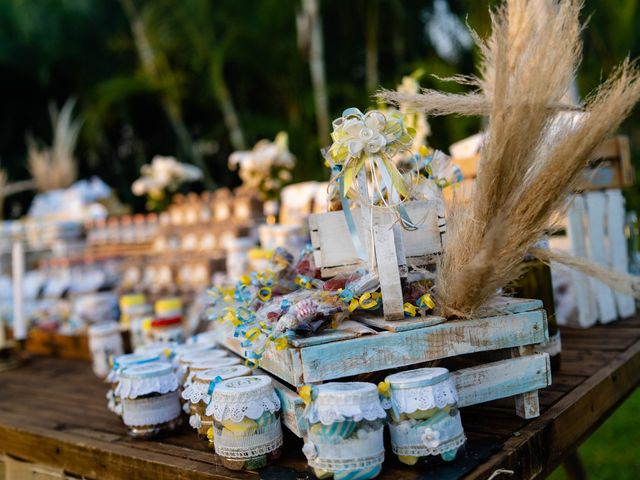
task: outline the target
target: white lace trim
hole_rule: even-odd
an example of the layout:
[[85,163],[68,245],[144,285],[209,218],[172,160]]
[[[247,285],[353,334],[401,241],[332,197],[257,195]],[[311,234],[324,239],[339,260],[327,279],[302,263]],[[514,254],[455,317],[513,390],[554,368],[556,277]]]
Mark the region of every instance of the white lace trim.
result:
[[211,397],[208,392],[209,388],[209,384],[202,383],[194,382],[185,387],[181,394],[183,399],[188,401],[193,404],[198,404],[196,403],[202,402],[206,404],[209,404]]
[[172,392],[167,394],[154,397],[144,398],[122,398],[123,413],[122,417],[125,425],[135,427],[164,424],[180,416],[180,404],[177,392]]
[[230,420],[235,422],[239,422],[246,417],[255,420],[261,417],[265,411],[272,413],[279,411],[281,406],[280,399],[272,388],[269,393],[257,399],[252,391],[248,394],[239,393],[234,395],[233,398],[227,398],[227,395],[219,395],[217,388],[206,410],[206,415],[214,418],[218,421]]
[[309,434],[304,446],[303,451],[311,467],[329,471],[354,470],[366,468],[382,464],[384,460],[383,425],[373,430],[362,428],[355,434],[345,439],[334,435],[329,436]]
[[121,398],[131,398],[131,399],[153,393],[158,393],[163,394],[175,391],[179,388],[179,381],[177,377],[172,371],[166,374],[147,378],[128,378],[121,375],[117,386],[115,390],[115,395]]
[[283,442],[282,430],[280,421],[279,420],[257,430],[254,434],[244,436],[240,436],[232,434],[225,434],[223,429],[214,425],[214,433],[215,439],[214,444],[215,452],[222,457],[233,459],[244,459],[251,458],[269,453],[281,447]]
[[442,408],[457,404],[458,398],[456,387],[452,378],[446,380],[433,385],[421,387],[396,389],[392,385],[390,390],[392,398],[400,413],[413,413],[419,410],[430,410],[434,408]]
[[390,424],[390,434],[393,452],[397,454],[415,456],[439,455],[446,452],[460,447],[465,441],[464,431],[461,422],[459,411],[454,416],[441,412],[435,420],[416,420],[410,419],[394,424]]
[[380,401],[377,397],[371,403],[339,404],[319,404],[314,400],[307,408],[305,412],[306,419],[310,424],[317,423],[321,423],[324,425],[328,425],[350,419],[357,422],[364,420],[373,421],[386,418],[387,415]]

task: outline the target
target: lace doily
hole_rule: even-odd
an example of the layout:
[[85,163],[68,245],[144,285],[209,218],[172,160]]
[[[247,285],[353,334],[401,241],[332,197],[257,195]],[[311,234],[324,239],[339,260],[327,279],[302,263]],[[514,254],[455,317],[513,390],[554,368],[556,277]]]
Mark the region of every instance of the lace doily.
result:
[[383,464],[384,458],[383,425],[374,430],[363,428],[348,438],[344,439],[339,436],[333,436],[315,435],[310,432],[304,444],[303,451],[311,467],[330,471],[355,470]]
[[465,443],[465,436],[458,411],[453,416],[443,411],[437,413],[428,420],[406,420],[396,424],[390,424],[390,433],[393,452],[399,455],[418,456],[438,455],[458,448]]
[[367,420],[371,421],[386,418],[386,413],[381,404],[376,386],[372,384],[363,382],[343,382],[341,383],[328,383],[314,387],[315,398],[307,407],[304,414],[309,423],[320,423],[327,425],[349,419],[356,421]]
[[230,420],[234,422],[239,422],[246,417],[256,421],[266,411],[274,413],[280,410],[281,405],[280,400],[273,387],[270,378],[265,376],[255,376],[251,377],[240,377],[222,381],[216,387],[205,413],[219,421]]
[[158,393],[163,394],[176,391],[179,387],[179,381],[169,364],[162,362],[155,362],[146,364],[130,366],[123,369],[117,386],[115,390],[115,395],[123,399],[127,398],[132,399],[153,393]]
[[106,380],[110,383],[114,383],[118,381],[119,376],[121,372],[125,367],[133,365],[161,361],[161,357],[155,354],[140,354],[134,353],[130,354],[119,355],[113,359],[113,367],[109,373]]
[[195,362],[187,366],[188,373],[184,385],[186,386],[193,382],[195,376],[205,371],[226,367],[238,365],[242,362],[239,357],[224,357],[213,360]]
[[124,425],[136,427],[151,425],[156,425],[168,422],[180,416],[180,404],[177,392],[173,392],[155,397],[132,399],[128,398],[122,398],[122,417]]
[[[449,375],[447,370],[442,368],[422,369],[391,375],[386,380],[390,386],[391,399],[400,413],[413,413],[418,410],[430,410],[434,408],[442,408],[457,404],[458,398],[457,391],[454,381]],[[385,407],[391,406],[386,403]]]
[[200,402],[207,404],[210,402],[211,397],[208,392],[209,392],[209,384],[197,382],[194,382],[189,385],[182,391],[181,395],[184,400],[187,400],[193,404],[196,404]]
[[214,424],[214,436],[215,440],[214,444],[215,452],[219,455],[226,458],[243,459],[250,458],[269,453],[281,447],[283,443],[283,438],[280,420],[269,424],[250,435],[244,436],[239,436],[232,434],[226,434],[225,429],[219,427]]

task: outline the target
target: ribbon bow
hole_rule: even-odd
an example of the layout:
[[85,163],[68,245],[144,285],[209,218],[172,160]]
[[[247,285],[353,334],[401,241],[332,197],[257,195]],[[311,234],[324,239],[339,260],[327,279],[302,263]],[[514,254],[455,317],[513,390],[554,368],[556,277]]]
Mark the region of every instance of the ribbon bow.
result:
[[222,377],[218,376],[216,376],[209,384],[208,391],[207,393],[210,397],[218,384],[223,381]]

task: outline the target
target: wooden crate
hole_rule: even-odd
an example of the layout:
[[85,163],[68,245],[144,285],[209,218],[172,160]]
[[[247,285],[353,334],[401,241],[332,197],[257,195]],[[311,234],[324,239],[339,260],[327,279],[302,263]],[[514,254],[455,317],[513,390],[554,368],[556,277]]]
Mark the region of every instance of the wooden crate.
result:
[[[427,267],[434,264],[435,257],[441,253],[445,229],[444,212],[440,202],[426,200],[407,203],[406,208],[409,216],[418,224],[418,228],[410,231],[401,227],[395,215],[384,209],[366,209],[358,208],[351,210],[357,232],[370,263],[379,273],[385,320],[399,320],[404,319],[401,277],[407,277],[414,267]],[[309,220],[310,233],[314,254],[314,260],[323,277],[331,277],[337,274],[350,272],[359,267],[367,267],[358,254],[349,230],[344,211],[310,215]]]
[[[551,247],[565,250],[576,256],[588,258],[600,265],[627,273],[629,261],[626,236],[624,232],[625,224],[625,213],[624,198],[620,189],[609,189],[602,191],[592,191],[574,195],[569,206],[566,217],[566,236],[555,236],[551,238]],[[636,310],[635,301],[632,296],[616,292],[598,280],[576,271],[569,271],[569,284],[575,299],[575,311],[571,314],[565,314],[565,307],[557,310],[558,323],[586,328],[594,325],[598,322],[607,323],[633,315]],[[559,266],[552,266],[557,280],[562,274]]]
[[48,331],[37,328],[33,328],[29,330],[25,345],[26,351],[36,355],[51,356],[61,358],[79,360],[91,360],[91,355],[88,344],[88,338],[86,334],[76,335],[65,335],[55,332]]
[[[376,334],[360,336],[350,331],[332,330],[309,337],[291,338],[288,348],[278,351],[269,346],[262,357],[261,368],[279,379],[277,387],[283,400],[284,422],[294,433],[300,434],[302,404],[294,390],[304,385],[341,379],[367,373],[384,371],[472,353],[498,351],[510,358],[458,371],[455,375],[462,392],[461,405],[470,405],[499,398],[516,396],[516,413],[525,418],[531,418],[539,415],[537,390],[551,384],[548,354],[534,354],[534,345],[548,341],[546,316],[540,300],[504,299],[488,308],[480,318],[445,322],[445,318],[433,316],[389,322],[380,317],[364,317],[360,319],[375,330]],[[245,354],[240,338],[234,336],[234,327],[229,324],[217,324],[217,342],[241,356]]]

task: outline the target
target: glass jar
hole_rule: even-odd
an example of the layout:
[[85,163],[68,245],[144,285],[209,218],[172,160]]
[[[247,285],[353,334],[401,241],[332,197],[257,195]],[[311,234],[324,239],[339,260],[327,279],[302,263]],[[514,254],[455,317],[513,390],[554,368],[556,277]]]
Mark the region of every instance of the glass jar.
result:
[[443,461],[451,461],[463,453],[465,437],[457,404],[457,390],[448,370],[444,368],[423,368],[399,373],[388,376],[380,387],[386,391],[387,399],[385,406],[389,408],[391,416],[390,431],[392,449],[402,463],[412,466],[418,464],[422,466],[434,465]]
[[383,431],[387,416],[382,406],[376,386],[370,383],[360,382],[338,382],[311,387],[309,398],[304,398],[307,403],[304,416],[307,425],[303,450],[310,468],[318,478],[351,479],[370,479],[379,475],[384,459]]
[[280,458],[283,440],[280,413],[281,403],[268,376],[250,376],[225,380],[217,384],[213,392],[211,400],[212,407],[209,411],[213,419],[213,432],[214,448],[225,467],[234,470],[246,469],[253,470],[261,468]]
[[248,366],[236,365],[221,366],[204,370],[195,371],[191,382],[184,387],[181,395],[183,399],[189,402],[191,414],[189,421],[190,426],[197,430],[199,438],[207,440],[211,448],[213,445],[213,441],[208,441],[213,439],[213,424],[211,414],[206,412],[211,399],[211,395],[218,383],[223,380],[251,375],[252,371]]
[[122,370],[118,384],[115,391],[116,396],[120,398],[122,403],[122,419],[128,430],[129,435],[139,438],[148,438],[174,430],[180,423],[180,416],[181,412],[178,388],[179,388],[179,381],[171,365],[167,362],[153,362],[144,364],[129,366]]
[[237,365],[242,364],[242,359],[236,356],[226,356],[224,357],[215,357],[208,359],[196,361],[187,365],[186,372],[186,378],[183,384],[183,388],[185,388],[191,384],[195,375],[206,370]]
[[144,343],[144,331],[143,327],[146,319],[151,319],[151,307],[146,301],[145,295],[141,294],[131,294],[121,296],[119,301],[120,311],[120,324],[130,332],[130,339],[133,350]]
[[113,358],[112,367],[106,379],[110,384],[110,388],[106,395],[108,402],[108,409],[120,416],[122,415],[122,404],[120,398],[115,395],[115,391],[117,387],[122,370],[129,366],[161,361],[164,357],[151,353],[146,354],[124,354]]
[[123,354],[123,343],[118,323],[116,322],[106,322],[101,324],[91,325],[88,329],[88,342],[92,360],[92,368],[95,374],[101,378],[105,378],[108,374],[110,370],[110,361],[111,357]]
[[153,342],[173,342],[182,343],[184,340],[184,332],[182,324],[182,317],[173,317],[171,318],[157,318],[152,320],[150,324],[149,337]]
[[184,353],[178,353],[175,358],[175,363],[176,371],[180,380],[181,385],[185,383],[189,372],[189,368],[192,364],[200,362],[215,362],[227,357],[228,355],[227,351],[213,348],[208,348],[203,350],[198,349],[192,350],[185,350]]

